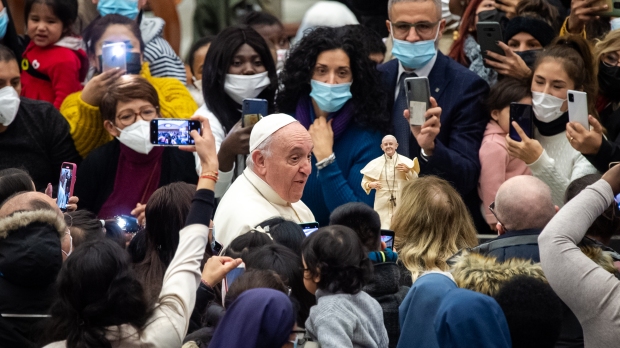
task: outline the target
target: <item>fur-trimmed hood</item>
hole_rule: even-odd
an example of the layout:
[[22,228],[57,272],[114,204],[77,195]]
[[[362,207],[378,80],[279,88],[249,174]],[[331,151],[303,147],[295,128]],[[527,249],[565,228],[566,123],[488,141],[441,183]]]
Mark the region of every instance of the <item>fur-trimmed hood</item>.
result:
[[[0,220],[0,280],[6,281],[14,286],[32,289],[44,288],[54,282],[62,264],[61,239],[65,232],[66,225],[63,219],[54,211],[46,210],[18,212]],[[0,292],[8,290],[4,285],[0,287]],[[0,298],[4,298],[1,293]]]
[[540,265],[529,260],[513,258],[509,259],[502,263],[498,262],[495,257],[482,255],[474,252],[463,251],[461,255],[455,258],[455,262],[451,271],[458,286],[464,288],[479,292],[490,296],[494,296],[504,282],[517,275],[527,275],[547,282]]
[[66,229],[66,223],[62,218],[58,216],[57,212],[50,210],[37,210],[33,211],[27,211],[17,212],[7,217],[0,219],[0,240],[6,238],[11,232],[34,223],[42,223],[50,225],[58,232],[59,237],[64,236]]

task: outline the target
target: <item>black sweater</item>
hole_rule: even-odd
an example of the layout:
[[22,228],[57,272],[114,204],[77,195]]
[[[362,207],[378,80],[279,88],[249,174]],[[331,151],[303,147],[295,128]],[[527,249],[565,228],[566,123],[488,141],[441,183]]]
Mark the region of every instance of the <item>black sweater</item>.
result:
[[16,118],[0,136],[0,169],[13,168],[21,168],[27,170],[34,182],[37,190],[41,191],[45,189],[48,183],[52,183],[53,186],[57,186],[62,162],[71,162],[79,164],[81,160],[69,132],[70,128],[66,120],[52,104],[22,97]]
[[[116,139],[92,151],[84,160],[76,176],[74,195],[79,197],[78,209],[85,209],[97,214],[106,201],[113,192],[120,152],[120,142]],[[162,155],[161,174],[158,188],[174,182],[184,182],[196,185],[198,178],[195,168],[195,161],[192,153],[182,151],[174,147],[166,147]]]
[[602,126],[606,128],[607,132],[606,137],[608,138],[602,140],[601,147],[596,155],[585,155],[586,159],[589,161],[602,173],[606,172],[609,168],[609,162],[620,161],[620,108],[614,111],[613,110],[611,104],[600,113],[601,122]]

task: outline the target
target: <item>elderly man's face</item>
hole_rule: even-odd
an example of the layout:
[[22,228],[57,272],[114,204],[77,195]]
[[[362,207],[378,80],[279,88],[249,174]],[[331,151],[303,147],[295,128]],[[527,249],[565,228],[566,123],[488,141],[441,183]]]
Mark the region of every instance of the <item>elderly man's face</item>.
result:
[[382,141],[382,143],[381,147],[384,152],[386,156],[392,157],[395,153],[398,146],[398,143],[397,143],[395,138],[393,137],[386,136]]
[[266,182],[277,192],[280,197],[288,202],[293,203],[300,200],[308,177],[311,173],[311,155],[313,147],[313,143],[309,133],[300,123],[293,123],[284,127],[273,134],[274,138],[270,146],[271,155],[265,158],[264,166],[258,170],[262,172]]

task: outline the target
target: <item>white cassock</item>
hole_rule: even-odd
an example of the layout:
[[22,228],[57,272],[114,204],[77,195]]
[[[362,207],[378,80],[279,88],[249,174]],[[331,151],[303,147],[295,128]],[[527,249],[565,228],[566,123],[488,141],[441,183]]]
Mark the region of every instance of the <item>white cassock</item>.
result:
[[310,210],[301,200],[295,203],[289,203],[283,199],[264,181],[253,172],[250,168],[246,168],[243,172],[232,184],[222,198],[218,206],[214,217],[215,239],[226,247],[238,236],[248,232],[260,223],[270,218],[279,217],[299,223],[314,222],[315,218]]
[[[371,191],[366,184],[376,181],[380,181],[382,188],[376,190],[374,208],[380,216],[382,229],[390,229],[391,220],[395,209],[400,201],[400,195],[403,185],[408,181],[418,177],[420,170],[417,158],[411,159],[401,155],[396,154],[390,158],[386,155],[377,158],[368,163],[361,171],[364,176],[361,183],[363,189],[368,195]],[[409,172],[402,172],[396,169],[397,164],[404,164],[410,169]],[[391,200],[392,196],[395,199],[396,207]]]

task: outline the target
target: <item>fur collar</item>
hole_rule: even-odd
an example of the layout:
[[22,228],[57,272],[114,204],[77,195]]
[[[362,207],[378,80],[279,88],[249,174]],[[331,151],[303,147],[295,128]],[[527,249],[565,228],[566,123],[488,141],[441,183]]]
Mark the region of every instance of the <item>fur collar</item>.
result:
[[50,210],[37,210],[33,211],[25,211],[17,212],[0,220],[0,239],[5,239],[10,232],[29,225],[33,223],[45,223],[54,227],[58,233],[60,237],[64,236],[66,229],[66,224],[64,220],[58,216],[57,212]]
[[502,263],[498,262],[495,257],[482,255],[477,253],[464,251],[461,255],[457,257],[453,266],[452,273],[456,282],[459,287],[476,291],[490,296],[494,296],[503,284],[514,276],[519,275],[525,275],[530,276],[547,282],[540,264],[534,263],[529,260],[515,258],[509,259]]

